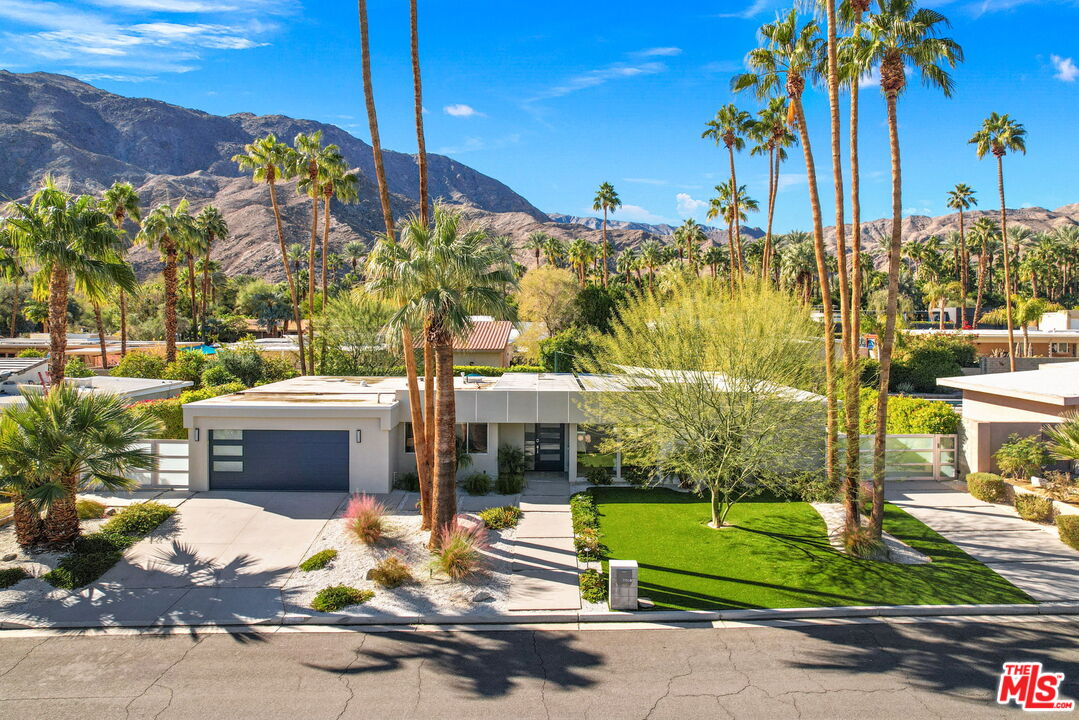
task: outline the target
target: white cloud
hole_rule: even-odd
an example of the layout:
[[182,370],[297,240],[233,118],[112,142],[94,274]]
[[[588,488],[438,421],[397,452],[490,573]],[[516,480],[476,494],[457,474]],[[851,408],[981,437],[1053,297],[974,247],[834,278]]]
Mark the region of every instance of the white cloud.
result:
[[741,10],[733,12],[719,14],[718,17],[725,18],[731,18],[750,19],[768,9],[775,4],[774,0],[754,0],[749,3]]
[[628,177],[626,178],[622,178],[623,182],[642,184],[661,186],[665,186],[671,184],[667,180],[651,178],[632,178]]
[[778,191],[782,192],[790,188],[805,184],[807,183],[807,175],[803,173],[783,173],[781,172],[778,177]]
[[744,70],[744,64],[739,61],[723,60],[721,61],[713,61],[705,64],[701,69],[707,73],[732,73]]
[[932,216],[932,209],[924,207],[923,208],[911,207],[902,209],[902,214],[905,216],[917,215],[926,216]]
[[680,216],[686,218],[694,216],[700,211],[708,207],[709,203],[705,201],[695,199],[689,193],[678,193],[676,196],[677,211]]
[[660,62],[646,62],[637,64],[616,63],[602,68],[591,70],[569,78],[560,84],[540,93],[527,102],[534,102],[540,100],[561,97],[571,93],[601,85],[613,80],[630,78],[660,73],[666,71],[667,66]]
[[455,117],[470,117],[483,116],[484,114],[477,111],[469,105],[460,103],[445,106],[443,110],[446,114]]
[[859,78],[859,89],[871,88],[880,86],[880,71],[879,66],[875,66],[869,73],[864,75]]
[[655,47],[634,52],[632,55],[639,57],[670,56],[676,56],[682,54],[683,50],[678,47]]
[[1059,80],[1066,82],[1074,82],[1079,75],[1079,69],[1071,57],[1062,57],[1054,54],[1050,56],[1050,61],[1055,71],[1054,77]]
[[518,143],[520,139],[520,133],[515,133],[489,140],[479,137],[468,137],[462,142],[455,145],[446,146],[436,149],[435,154],[455,155],[484,150],[494,150]]
[[626,221],[650,223],[666,223],[670,221],[667,218],[657,215],[638,205],[624,204],[616,210],[611,212],[612,216],[617,216],[616,219]]

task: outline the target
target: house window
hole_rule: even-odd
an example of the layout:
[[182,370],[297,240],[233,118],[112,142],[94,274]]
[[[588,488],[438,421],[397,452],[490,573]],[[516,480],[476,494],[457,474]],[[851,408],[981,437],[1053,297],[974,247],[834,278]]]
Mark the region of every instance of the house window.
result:
[[[464,443],[467,451],[472,454],[488,454],[488,423],[465,423],[456,425],[456,436],[458,441]],[[407,422],[404,425],[404,453],[409,454],[415,454],[415,448],[413,432],[411,423]]]

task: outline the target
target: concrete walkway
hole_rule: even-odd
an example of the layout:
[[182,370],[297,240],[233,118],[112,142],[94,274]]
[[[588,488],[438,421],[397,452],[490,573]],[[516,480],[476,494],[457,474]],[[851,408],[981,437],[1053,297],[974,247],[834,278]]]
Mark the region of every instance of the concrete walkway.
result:
[[1044,525],[1022,520],[1011,506],[987,503],[974,498],[959,484],[908,482],[890,484],[886,494],[887,499],[930,527],[951,542],[1039,601],[1079,601],[1079,552],[1059,541],[1055,526]]
[[529,476],[528,483],[520,499],[523,515],[517,529],[513,565],[514,574],[509,596],[509,610],[516,611],[559,610],[575,610],[581,608],[578,580],[577,564],[569,505],[570,487],[564,473],[536,473]]

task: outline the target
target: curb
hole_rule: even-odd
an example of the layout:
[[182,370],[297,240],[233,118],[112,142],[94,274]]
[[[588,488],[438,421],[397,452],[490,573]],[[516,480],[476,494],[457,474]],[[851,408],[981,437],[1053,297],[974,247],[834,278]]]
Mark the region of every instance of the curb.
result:
[[545,624],[575,624],[596,626],[607,623],[693,623],[725,621],[760,621],[810,619],[995,616],[1079,615],[1079,601],[1059,601],[1036,604],[1023,604],[858,606],[700,611],[612,611],[600,612],[504,613],[480,615],[429,615],[359,616],[339,614],[311,615],[288,614],[251,620],[231,619],[224,622],[209,621],[201,623],[125,621],[121,620],[104,625],[99,622],[65,622],[43,625],[0,619],[0,630],[129,628],[152,629],[212,627],[271,627],[300,626],[317,627],[368,626],[395,627],[444,625],[451,626]]

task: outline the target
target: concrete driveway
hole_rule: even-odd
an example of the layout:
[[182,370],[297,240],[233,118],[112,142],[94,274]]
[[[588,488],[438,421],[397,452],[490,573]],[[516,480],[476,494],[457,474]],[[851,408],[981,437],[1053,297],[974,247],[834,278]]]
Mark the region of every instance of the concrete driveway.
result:
[[217,491],[197,494],[182,504],[171,523],[130,549],[119,563],[102,577],[99,582],[117,585],[127,589],[201,587],[280,588],[303,559],[326,523],[346,500],[348,495],[338,493],[250,492]]

